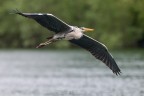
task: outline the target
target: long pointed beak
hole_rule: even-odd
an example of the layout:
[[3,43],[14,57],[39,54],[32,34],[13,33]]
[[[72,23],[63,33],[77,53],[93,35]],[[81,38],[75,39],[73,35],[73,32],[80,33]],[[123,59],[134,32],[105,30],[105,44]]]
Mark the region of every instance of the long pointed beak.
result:
[[90,32],[94,31],[94,29],[88,28],[83,28],[84,30],[84,32]]

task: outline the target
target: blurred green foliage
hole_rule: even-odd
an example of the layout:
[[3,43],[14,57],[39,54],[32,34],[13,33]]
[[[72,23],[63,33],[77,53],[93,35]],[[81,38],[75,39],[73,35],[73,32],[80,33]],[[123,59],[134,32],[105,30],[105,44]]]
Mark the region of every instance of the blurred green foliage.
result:
[[[31,12],[36,13],[34,12],[50,13],[55,15],[66,22],[71,25],[82,26],[93,28],[94,28],[96,32],[88,33],[88,35],[98,40],[103,43],[110,48],[119,48],[136,47],[137,41],[144,37],[144,10],[143,12],[144,6],[144,0],[89,0],[1,0],[0,3],[1,8],[0,9],[0,14],[1,12],[0,19],[0,48],[32,48],[38,44],[43,41],[45,41],[45,38],[51,36],[53,33],[42,27],[34,21],[17,15],[12,14],[8,14],[10,10],[17,9],[23,12]],[[73,46],[67,42],[62,42],[57,43],[49,45],[52,48],[70,48]]]

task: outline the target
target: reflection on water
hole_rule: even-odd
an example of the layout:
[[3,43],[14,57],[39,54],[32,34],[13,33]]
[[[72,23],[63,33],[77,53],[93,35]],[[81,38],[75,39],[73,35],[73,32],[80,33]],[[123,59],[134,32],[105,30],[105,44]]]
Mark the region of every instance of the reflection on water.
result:
[[104,64],[97,60],[87,52],[78,50],[79,51],[44,51],[34,50],[36,51],[28,50],[23,51],[19,50],[20,51],[0,51],[0,96],[144,96],[144,57],[143,53],[139,52],[112,52],[115,58],[122,71],[122,76],[115,76]]

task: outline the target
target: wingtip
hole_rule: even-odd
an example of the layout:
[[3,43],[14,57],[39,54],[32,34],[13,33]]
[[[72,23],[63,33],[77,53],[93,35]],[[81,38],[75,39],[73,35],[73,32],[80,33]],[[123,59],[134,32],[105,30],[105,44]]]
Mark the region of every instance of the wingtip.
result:
[[13,9],[15,10],[10,10],[9,13],[12,14],[23,14],[17,9]]
[[15,10],[12,10],[8,13],[13,14],[18,14],[25,17],[29,17],[28,16],[21,12],[17,9],[13,9]]
[[115,75],[120,76],[122,73],[120,70],[112,73],[117,74]]

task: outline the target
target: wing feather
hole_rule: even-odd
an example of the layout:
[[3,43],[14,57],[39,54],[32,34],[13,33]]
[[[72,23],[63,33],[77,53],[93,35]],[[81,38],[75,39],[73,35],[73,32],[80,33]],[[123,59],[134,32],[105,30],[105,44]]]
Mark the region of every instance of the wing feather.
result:
[[25,17],[33,19],[37,22],[44,27],[48,28],[47,29],[56,33],[63,32],[69,32],[67,31],[71,30],[71,26],[61,20],[55,16],[51,14],[43,13],[23,13],[17,10],[14,12],[12,13],[18,14]]
[[115,61],[112,56],[108,51],[105,45],[91,38],[86,35],[82,35],[84,36],[77,40],[76,39],[70,40],[70,42],[79,46],[87,50],[96,58],[100,60],[108,66],[113,72],[114,73],[117,75],[121,73],[121,72]]

